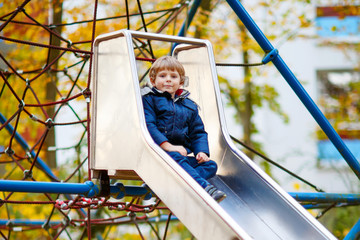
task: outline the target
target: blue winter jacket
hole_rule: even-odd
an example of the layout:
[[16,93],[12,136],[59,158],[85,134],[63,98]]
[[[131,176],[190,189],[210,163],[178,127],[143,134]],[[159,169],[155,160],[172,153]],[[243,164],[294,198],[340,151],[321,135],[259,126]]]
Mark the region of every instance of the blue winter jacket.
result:
[[185,147],[189,153],[193,152],[195,156],[200,152],[204,152],[209,156],[208,138],[202,121],[198,113],[198,105],[187,97],[191,94],[185,90],[177,91],[181,94],[177,95],[176,94],[173,100],[168,92],[162,92],[154,88],[148,88],[145,90],[146,94],[142,97],[143,101],[145,117],[148,130],[154,141],[159,145],[166,141],[167,141],[174,145],[181,145]]

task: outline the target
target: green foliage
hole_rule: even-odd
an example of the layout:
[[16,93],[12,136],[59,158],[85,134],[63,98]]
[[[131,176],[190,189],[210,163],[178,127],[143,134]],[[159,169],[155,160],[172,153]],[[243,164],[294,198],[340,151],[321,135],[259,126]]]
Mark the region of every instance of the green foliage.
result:
[[357,206],[352,206],[354,207],[339,208],[335,208],[330,211],[323,216],[323,217],[318,220],[327,227],[338,239],[342,239],[346,236],[353,226],[354,225],[359,221],[360,212],[360,208]]

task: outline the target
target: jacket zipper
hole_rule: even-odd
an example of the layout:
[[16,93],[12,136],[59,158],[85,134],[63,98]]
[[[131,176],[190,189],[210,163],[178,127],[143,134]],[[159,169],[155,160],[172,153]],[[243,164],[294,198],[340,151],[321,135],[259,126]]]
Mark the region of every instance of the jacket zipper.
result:
[[172,99],[171,99],[173,107],[173,114],[172,119],[173,117],[173,123],[171,137],[173,137],[173,135],[175,128],[174,130],[175,126],[175,118],[176,112],[175,101]]

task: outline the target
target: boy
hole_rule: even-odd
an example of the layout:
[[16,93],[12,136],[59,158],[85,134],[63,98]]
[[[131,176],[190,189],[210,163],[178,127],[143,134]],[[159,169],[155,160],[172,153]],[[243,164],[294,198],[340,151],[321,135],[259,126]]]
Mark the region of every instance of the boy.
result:
[[[155,142],[163,149],[186,171],[217,201],[219,202],[226,197],[225,193],[217,189],[206,180],[216,175],[217,168],[217,164],[213,161],[209,159],[209,151],[207,135],[202,121],[198,113],[198,108],[197,104],[188,98],[189,92],[181,88],[185,80],[185,71],[182,65],[175,57],[165,56],[156,60],[149,71],[150,81],[153,86],[152,89],[146,89],[147,93],[143,97],[143,102],[146,121],[149,132]],[[191,153],[194,153],[194,158],[187,155]]]

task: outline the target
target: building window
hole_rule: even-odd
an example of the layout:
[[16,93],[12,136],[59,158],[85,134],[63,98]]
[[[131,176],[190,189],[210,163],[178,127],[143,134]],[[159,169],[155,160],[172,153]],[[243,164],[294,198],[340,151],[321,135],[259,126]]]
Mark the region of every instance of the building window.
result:
[[337,38],[341,39],[346,38],[354,38],[358,40],[360,36],[360,5],[344,5],[342,6],[320,6],[316,8],[316,20],[317,34],[321,37],[330,38],[334,40]]
[[[360,160],[360,86],[360,72],[353,70],[319,70],[317,74],[319,92],[318,103],[325,116],[343,140],[344,142],[357,159]],[[318,146],[318,158],[321,165],[334,164],[346,164],[342,157],[321,129],[317,130]]]

